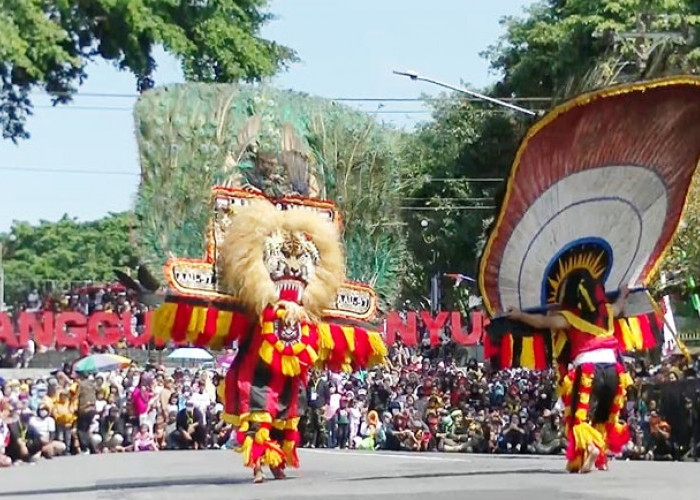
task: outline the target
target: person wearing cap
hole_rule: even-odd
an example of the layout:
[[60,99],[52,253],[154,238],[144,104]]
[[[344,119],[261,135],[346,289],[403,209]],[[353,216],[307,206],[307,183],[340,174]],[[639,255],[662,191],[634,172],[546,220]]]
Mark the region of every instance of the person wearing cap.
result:
[[196,449],[205,448],[206,442],[206,428],[204,422],[204,418],[200,410],[196,408],[192,401],[188,400],[185,404],[185,408],[178,413],[176,421],[176,430],[173,437],[174,442],[179,449]]

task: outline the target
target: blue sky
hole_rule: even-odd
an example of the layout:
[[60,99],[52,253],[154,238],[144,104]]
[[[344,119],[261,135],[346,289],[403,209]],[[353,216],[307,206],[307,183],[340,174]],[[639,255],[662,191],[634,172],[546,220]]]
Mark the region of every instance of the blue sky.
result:
[[[463,81],[475,87],[484,87],[496,79],[479,53],[503,33],[498,19],[506,15],[519,15],[532,0],[436,0],[429,2],[414,0],[273,0],[269,9],[279,17],[266,27],[263,35],[296,49],[302,61],[272,80],[276,85],[326,97],[409,97],[440,93],[439,87],[394,76],[393,69],[411,69],[440,80],[456,83]],[[0,141],[0,232],[8,230],[15,219],[32,222],[58,219],[65,213],[83,220],[96,219],[111,211],[122,211],[131,208],[137,190],[139,166],[131,112],[135,99],[135,84],[132,74],[118,71],[108,63],[98,62],[89,66],[89,76],[72,105],[52,108],[48,99],[40,94],[35,97],[35,113],[28,124],[32,137],[16,146],[9,141]],[[378,117],[407,128],[429,117],[420,103],[385,103]],[[178,61],[160,52],[156,80],[158,85],[183,81]],[[376,103],[353,104],[362,110],[377,111]]]

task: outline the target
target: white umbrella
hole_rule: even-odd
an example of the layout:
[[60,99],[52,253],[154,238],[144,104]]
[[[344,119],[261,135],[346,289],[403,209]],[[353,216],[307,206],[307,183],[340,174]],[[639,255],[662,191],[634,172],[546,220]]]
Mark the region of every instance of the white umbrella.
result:
[[208,361],[213,359],[213,357],[207,350],[200,348],[178,348],[173,351],[168,357],[168,359],[173,360],[189,360]]

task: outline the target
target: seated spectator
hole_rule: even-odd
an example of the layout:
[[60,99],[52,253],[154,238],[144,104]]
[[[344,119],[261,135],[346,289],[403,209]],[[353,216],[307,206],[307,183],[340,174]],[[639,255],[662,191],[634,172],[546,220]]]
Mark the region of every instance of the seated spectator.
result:
[[413,430],[408,428],[406,418],[402,413],[395,415],[392,423],[386,430],[387,438],[386,436],[387,449],[394,451],[414,451],[418,449],[419,442]]
[[111,452],[120,452],[124,451],[124,445],[126,430],[124,419],[120,411],[118,406],[111,406],[108,411],[107,415],[102,419],[100,427],[100,433],[102,440],[102,451]]
[[148,423],[143,423],[145,424],[141,424],[139,431],[134,435],[132,447],[134,452],[149,451],[157,451],[158,449],[153,434],[150,432]]
[[454,410],[450,415],[450,424],[445,430],[443,444],[444,451],[449,452],[466,452],[468,437],[468,423],[461,410]]
[[520,419],[517,414],[513,414],[507,427],[502,432],[502,448],[506,453],[513,454],[521,453],[524,445],[525,431],[520,424]]
[[551,414],[550,410],[545,410],[543,414],[544,423],[540,431],[535,433],[534,450],[536,454],[549,455],[558,454],[566,449],[567,441],[563,433],[560,418],[558,414]]
[[180,449],[197,449],[204,448],[206,443],[206,434],[204,422],[204,418],[199,409],[197,409],[192,401],[187,401],[184,409],[179,412],[177,416],[177,426],[173,436],[173,440],[176,447]]
[[39,408],[37,416],[33,416],[30,421],[30,425],[34,427],[38,431],[42,445],[42,455],[46,458],[51,458],[56,455],[60,455],[64,453],[67,447],[64,442],[56,439],[56,424],[54,419],[50,416],[49,409],[43,404]]
[[6,448],[10,441],[10,431],[7,422],[9,419],[9,404],[2,400],[0,400],[0,468],[8,467],[12,465],[12,459],[5,454]]
[[31,421],[33,414],[29,409],[23,409],[18,418],[8,424],[10,436],[9,441],[6,447],[6,455],[14,462],[23,461],[28,462],[32,462],[38,459],[42,452],[43,445],[41,436],[37,429],[31,425]]
[[644,442],[644,435],[642,431],[638,430],[633,435],[629,442],[625,446],[623,450],[623,458],[630,460],[653,460],[653,452],[645,447]]
[[673,447],[671,441],[671,432],[670,425],[659,416],[657,410],[652,410],[650,413],[649,423],[651,443],[651,450],[653,453],[654,460],[663,461],[668,461],[673,460]]

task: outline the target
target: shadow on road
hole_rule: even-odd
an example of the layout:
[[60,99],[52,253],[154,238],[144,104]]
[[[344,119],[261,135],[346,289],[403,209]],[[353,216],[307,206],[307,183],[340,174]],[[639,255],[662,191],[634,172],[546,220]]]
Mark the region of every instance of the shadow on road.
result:
[[[7,491],[0,493],[0,498],[16,496],[33,496],[86,493],[114,490],[125,490],[144,489],[179,486],[197,486],[201,485],[212,486],[218,486],[253,483],[250,478],[238,478],[227,476],[217,476],[203,477],[199,476],[197,477],[192,477],[165,479],[142,480],[138,481],[123,479],[117,481],[101,482],[90,485],[60,487],[14,491]],[[285,481],[293,480],[293,477],[289,477]]]
[[514,474],[518,475],[525,474],[537,474],[554,475],[571,474],[564,470],[554,469],[539,469],[492,470],[477,471],[440,472],[420,473],[415,473],[400,475],[366,476],[346,479],[349,481],[369,481],[374,480],[401,479],[418,479],[448,477],[494,476]]

